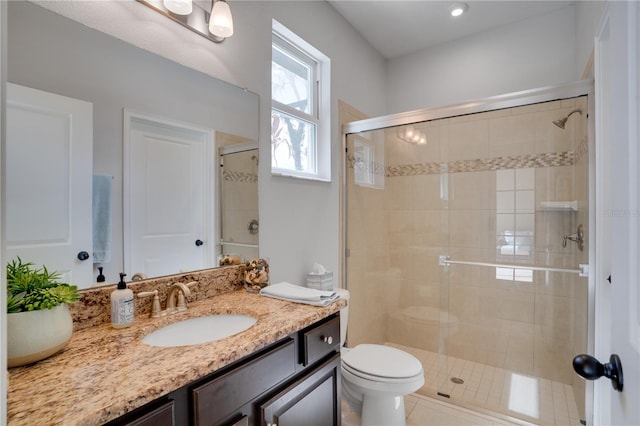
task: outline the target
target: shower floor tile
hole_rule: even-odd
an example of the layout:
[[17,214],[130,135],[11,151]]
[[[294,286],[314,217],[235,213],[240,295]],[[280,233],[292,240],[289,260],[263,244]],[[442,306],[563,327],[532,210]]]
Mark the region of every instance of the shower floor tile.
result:
[[[413,355],[421,361],[425,374],[425,384],[415,395],[432,396],[455,404],[496,413],[516,423],[543,425],[581,426],[572,387],[565,384],[516,373],[511,371],[453,357],[440,356],[436,353],[391,343],[386,344],[401,349]],[[446,423],[442,424],[486,424],[473,422],[469,423],[462,422]],[[452,377],[462,379],[463,383],[455,383],[451,381]],[[439,392],[449,395],[450,399],[437,396]],[[410,418],[409,402],[405,407]],[[438,371],[445,371],[445,366],[447,373],[438,375]]]

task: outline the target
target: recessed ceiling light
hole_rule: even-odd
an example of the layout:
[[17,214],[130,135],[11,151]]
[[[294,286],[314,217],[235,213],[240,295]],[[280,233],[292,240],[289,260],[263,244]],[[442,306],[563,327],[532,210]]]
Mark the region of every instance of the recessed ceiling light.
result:
[[454,3],[449,9],[451,16],[456,17],[457,17],[463,14],[470,7],[465,3]]

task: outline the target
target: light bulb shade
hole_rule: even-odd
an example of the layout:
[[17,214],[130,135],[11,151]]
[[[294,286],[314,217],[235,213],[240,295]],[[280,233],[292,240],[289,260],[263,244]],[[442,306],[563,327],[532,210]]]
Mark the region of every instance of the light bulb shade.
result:
[[209,24],[209,31],[216,36],[226,38],[232,36],[234,31],[233,26],[233,21],[229,5],[223,0],[216,0],[212,9]]
[[193,8],[192,4],[192,0],[163,0],[163,4],[165,8],[166,8],[171,12],[180,15],[188,15],[192,12]]

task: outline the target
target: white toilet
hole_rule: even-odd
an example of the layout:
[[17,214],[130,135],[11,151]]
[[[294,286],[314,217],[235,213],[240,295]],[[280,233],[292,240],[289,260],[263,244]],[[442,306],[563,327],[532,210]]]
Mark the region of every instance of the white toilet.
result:
[[[341,367],[343,396],[353,408],[361,413],[361,426],[379,425],[384,426],[405,425],[404,396],[420,389],[424,384],[424,373],[420,361],[410,354],[395,348],[374,344],[360,344],[353,348],[345,348],[345,344],[348,321],[348,307],[341,309]],[[349,300],[349,292],[344,289],[336,289],[342,298]]]

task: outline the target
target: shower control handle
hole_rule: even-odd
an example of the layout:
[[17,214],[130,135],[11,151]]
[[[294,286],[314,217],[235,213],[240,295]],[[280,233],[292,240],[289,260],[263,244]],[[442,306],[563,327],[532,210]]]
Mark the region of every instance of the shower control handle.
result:
[[623,374],[621,360],[617,354],[611,354],[609,362],[603,365],[595,358],[586,354],[579,354],[573,360],[573,367],[577,374],[588,380],[596,380],[603,376],[609,378],[612,382],[612,386],[614,390],[622,392],[623,386]]
[[331,345],[333,344],[333,340],[331,336],[323,336],[322,338],[323,342],[328,344]]

